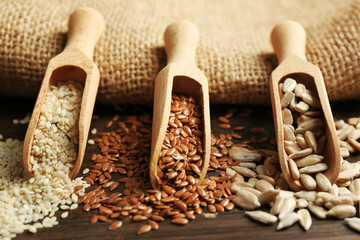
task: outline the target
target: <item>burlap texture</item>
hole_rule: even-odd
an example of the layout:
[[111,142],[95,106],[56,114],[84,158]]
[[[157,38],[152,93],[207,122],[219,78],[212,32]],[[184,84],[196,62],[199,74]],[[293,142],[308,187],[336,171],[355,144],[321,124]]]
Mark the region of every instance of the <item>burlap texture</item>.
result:
[[360,93],[360,0],[236,0],[232,1],[208,0],[86,0],[2,0],[0,4],[0,96],[13,96],[36,97],[49,59],[62,51],[66,41],[67,22],[70,13],[77,7],[90,6],[100,11],[105,18],[107,27],[95,49],[94,58],[99,67],[101,79],[97,101],[103,103],[129,103],[152,104],[154,80],[158,72],[166,63],[166,56],[163,46],[163,31],[169,23],[181,19],[188,19],[198,26],[200,33],[200,41],[197,53],[197,65],[203,70],[209,81],[210,96],[213,103],[237,103],[270,104],[268,83],[269,77],[277,62],[270,43],[270,34],[273,27],[282,20],[291,19],[298,21],[305,27],[308,35],[306,53],[308,60],[319,67],[324,77],[330,99],[335,100],[358,98]]

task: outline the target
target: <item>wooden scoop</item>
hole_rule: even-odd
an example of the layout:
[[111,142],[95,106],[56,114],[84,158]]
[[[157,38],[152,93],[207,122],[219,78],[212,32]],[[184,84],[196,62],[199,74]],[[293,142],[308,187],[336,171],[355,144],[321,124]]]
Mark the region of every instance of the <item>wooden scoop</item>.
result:
[[277,143],[280,163],[283,175],[291,188],[298,191],[304,188],[299,180],[294,180],[291,176],[287,162],[289,158],[284,149],[284,136],[283,123],[279,92],[279,83],[283,82],[288,76],[296,80],[296,81],[305,85],[307,89],[311,90],[318,94],[320,101],[323,114],[324,128],[327,139],[326,147],[323,154],[324,158],[324,162],[328,164],[328,170],[323,174],[329,179],[332,184],[336,181],[339,173],[340,163],[340,150],[338,138],[336,132],[332,114],[323,78],[319,69],[312,64],[306,61],[305,53],[306,35],[305,31],[299,23],[292,21],[286,21],[274,27],[271,36],[271,40],[280,65],[271,73],[270,88],[273,114],[277,139]]
[[157,170],[159,158],[168,125],[171,103],[172,93],[181,93],[195,98],[198,104],[201,104],[203,117],[203,140],[204,148],[203,163],[200,169],[202,174],[199,179],[199,183],[203,180],[206,175],[210,158],[211,144],[210,116],[209,105],[208,82],[205,76],[195,64],[195,56],[199,38],[199,34],[195,25],[187,21],[179,21],[168,26],[164,34],[165,48],[168,59],[168,63],[166,67],[160,71],[155,81],[153,120],[152,133],[151,155],[150,170],[150,179],[152,184],[155,189],[159,189],[159,185],[157,181]]
[[24,141],[23,152],[23,163],[27,174],[31,177],[33,176],[32,167],[30,160],[32,146],[35,132],[46,95],[51,89],[50,87],[58,82],[69,80],[79,82],[84,86],[80,110],[79,123],[79,135],[78,154],[74,166],[69,175],[71,179],[74,179],[80,169],[84,156],[91,119],[100,77],[99,70],[92,60],[93,52],[96,43],[104,29],[104,20],[100,13],[94,9],[90,8],[83,8],[74,11],[70,16],[69,21],[69,26],[67,43],[64,50],[58,55],[52,58],[49,63],[42,83],[34,109],[30,121]]

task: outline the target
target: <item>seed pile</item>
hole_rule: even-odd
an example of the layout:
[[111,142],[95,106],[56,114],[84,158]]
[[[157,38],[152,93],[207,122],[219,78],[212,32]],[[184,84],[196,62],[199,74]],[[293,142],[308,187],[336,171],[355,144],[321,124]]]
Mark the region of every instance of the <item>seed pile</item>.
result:
[[54,214],[59,210],[65,210],[60,217],[67,217],[68,211],[77,208],[78,195],[83,195],[88,184],[80,178],[71,181],[68,175],[76,156],[77,122],[81,98],[81,92],[75,85],[69,85],[53,86],[46,98],[35,134],[32,150],[31,162],[33,165],[34,177],[28,180],[25,175],[22,162],[22,145],[20,141],[10,139],[0,142],[0,202],[3,202],[0,206],[0,233],[1,239],[10,239],[26,230],[34,233],[40,228],[47,228],[59,224]]
[[351,154],[349,153],[354,153],[358,151],[360,151],[360,141],[359,143],[360,135],[360,117],[351,117],[353,118],[349,118],[347,124],[344,120],[340,120],[335,122],[335,126],[337,130],[337,134],[339,138],[340,144],[341,154],[343,157],[347,157]]
[[196,103],[194,98],[190,97],[180,96],[173,94],[171,103],[170,120],[169,118],[167,133],[165,137],[160,155],[159,164],[157,170],[157,180],[160,185],[178,188],[182,188],[187,186],[196,184],[201,173],[201,169],[203,161],[203,147],[202,140],[203,134],[202,130],[201,106]]
[[307,190],[313,190],[317,187],[323,191],[329,191],[331,187],[331,183],[323,173],[329,168],[324,161],[323,155],[326,144],[326,136],[324,132],[324,124],[320,101],[316,93],[306,88],[304,84],[298,83],[293,78],[287,78],[284,82],[279,84],[282,110],[282,114],[284,135],[284,147],[288,157],[288,165],[291,175],[295,180],[299,180]]
[[[267,224],[273,224],[279,221],[276,229],[280,230],[291,226],[298,221],[305,231],[309,229],[312,223],[310,212],[319,219],[323,219],[335,217],[341,219],[345,219],[345,223],[351,228],[360,232],[360,218],[354,217],[357,211],[355,205],[360,203],[360,162],[352,163],[343,159],[339,177],[336,183],[331,186],[329,191],[304,191],[294,192],[290,190],[280,172],[280,167],[278,161],[278,156],[276,152],[267,150],[250,150],[245,148],[233,147],[230,151],[230,155],[232,159],[241,161],[240,165],[244,167],[234,166],[226,170],[227,175],[231,177],[237,176],[231,187],[232,192],[236,194],[232,201],[238,206],[247,210],[254,210],[262,206],[267,205],[271,207],[269,213],[264,211],[246,211],[245,214],[257,221]],[[339,138],[343,141],[350,144],[352,139],[357,140],[360,138],[359,130],[360,128],[360,118],[350,118],[346,124],[342,119],[336,122]],[[348,150],[352,152],[359,150],[352,145],[346,145]]]
[[[233,209],[234,203],[241,208],[248,211],[244,212],[250,217],[265,224],[274,224],[278,222],[277,230],[285,229],[297,222],[307,231],[312,225],[312,215],[322,219],[331,217],[344,218],[347,225],[355,229],[360,229],[359,223],[360,219],[355,217],[354,205],[359,203],[360,197],[360,164],[343,161],[341,171],[348,169],[354,169],[355,174],[344,184],[339,181],[327,192],[306,191],[292,192],[281,174],[277,151],[262,149],[255,149],[252,145],[269,141],[262,127],[254,127],[249,130],[254,136],[249,140],[243,140],[239,132],[248,130],[243,126],[231,126],[230,122],[231,118],[235,114],[246,117],[252,113],[249,109],[237,114],[236,109],[230,109],[225,116],[219,118],[220,124],[228,123],[227,128],[217,138],[212,134],[212,147],[209,171],[212,175],[211,170],[221,170],[220,175],[208,177],[199,187],[194,187],[187,179],[188,185],[182,188],[165,177],[173,170],[172,166],[181,161],[177,160],[170,164],[161,180],[162,190],[158,191],[151,188],[148,178],[148,164],[150,152],[151,122],[149,115],[130,116],[123,122],[119,120],[119,116],[115,116],[105,127],[114,127],[106,132],[97,133],[102,137],[93,139],[101,150],[101,154],[93,154],[90,160],[94,162],[85,181],[93,185],[93,189],[77,201],[84,204],[84,211],[97,211],[90,221],[94,223],[101,221],[109,222],[109,230],[120,228],[125,221],[144,222],[137,233],[142,234],[159,229],[159,223],[167,218],[171,218],[174,224],[185,224],[203,212],[215,213]],[[198,175],[189,169],[186,173],[186,179],[190,176],[197,177]],[[269,212],[257,210],[258,207],[270,205]],[[355,131],[358,121],[348,119]],[[336,122],[339,130],[347,125],[340,124],[341,120]],[[348,134],[345,139],[352,137],[357,139],[356,133]],[[209,198],[204,197],[207,193]],[[197,195],[194,200],[190,199]],[[181,155],[181,150],[177,150]]]
[[[128,117],[125,122],[118,122],[118,115],[107,124],[107,128],[117,123],[118,129],[111,131],[97,133],[102,137],[93,139],[98,145],[101,150],[101,154],[93,154],[91,159],[94,163],[89,171],[89,176],[84,179],[92,185],[99,185],[93,190],[78,199],[78,203],[84,203],[83,211],[97,210],[99,212],[92,217],[91,224],[100,221],[111,221],[110,229],[121,227],[122,223],[115,223],[121,221],[147,222],[136,233],[143,234],[160,228],[158,223],[169,217],[172,223],[182,225],[196,218],[196,214],[202,214],[205,207],[212,213],[232,210],[235,205],[231,202],[232,196],[230,189],[231,181],[224,171],[218,176],[212,176],[204,180],[200,186],[195,185],[200,173],[196,170],[201,166],[202,156],[202,147],[201,116],[194,100],[183,96],[174,96],[168,131],[164,143],[163,154],[159,164],[159,168],[163,174],[158,180],[162,187],[161,191],[152,189],[148,176],[148,163],[150,154],[151,128],[151,121],[148,115]],[[226,167],[233,164],[229,158],[221,160],[221,165],[214,155],[223,155],[216,149],[215,144],[223,144],[229,140],[218,140],[213,136],[212,142],[213,146],[212,155],[217,163],[214,168]],[[119,183],[124,183],[124,189],[120,191],[114,191],[119,187]],[[181,116],[183,112],[185,117],[178,118],[173,116]],[[119,175],[127,175],[119,179]]]
[[[194,212],[198,213],[202,212],[201,207],[207,207],[210,212],[224,212],[229,203],[232,196],[229,186],[228,178],[224,173],[219,177],[211,177],[203,181],[201,185],[197,185],[200,174],[203,161],[203,148],[202,139],[203,135],[202,128],[202,121],[201,106],[197,104],[192,97],[178,96],[174,94],[172,97],[170,118],[160,157],[158,169],[158,182],[167,194],[167,196],[160,201],[168,203],[175,214],[168,215],[173,219],[172,222],[178,224],[186,224],[190,220],[195,218],[192,213],[190,217],[185,214]],[[218,152],[214,146],[212,152],[212,156]]]

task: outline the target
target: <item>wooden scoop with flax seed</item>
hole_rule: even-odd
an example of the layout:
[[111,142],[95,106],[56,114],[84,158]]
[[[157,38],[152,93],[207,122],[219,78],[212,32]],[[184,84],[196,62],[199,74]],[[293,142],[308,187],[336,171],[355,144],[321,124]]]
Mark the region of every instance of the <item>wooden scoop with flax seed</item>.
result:
[[195,99],[201,106],[203,133],[202,141],[204,150],[202,163],[198,171],[199,175],[199,183],[203,180],[207,172],[210,156],[211,147],[210,114],[209,106],[208,83],[206,77],[195,64],[195,55],[199,37],[198,29],[191,23],[187,21],[179,21],[168,26],[164,34],[165,48],[167,54],[168,62],[166,67],[160,71],[155,81],[153,120],[151,149],[150,178],[152,185],[157,190],[162,183],[158,175],[158,164],[167,130],[169,123],[172,97],[173,93],[186,95]]
[[[328,189],[337,179],[339,173],[340,163],[340,150],[339,143],[329,102],[324,81],[319,68],[306,61],[305,52],[306,34],[304,29],[299,23],[292,21],[285,21],[274,27],[271,36],[271,40],[280,65],[271,73],[270,88],[274,121],[276,132],[279,159],[283,175],[292,189],[297,190],[305,189],[312,190],[318,189],[325,190],[322,188]],[[312,175],[316,175],[316,184]],[[323,151],[318,150],[321,144]]]
[[83,92],[80,110],[80,114],[78,126],[79,130],[79,135],[77,159],[75,160],[74,165],[69,175],[71,179],[75,178],[81,166],[84,156],[91,119],[92,114],[97,92],[100,77],[99,70],[92,60],[94,47],[104,29],[104,20],[100,13],[94,9],[90,8],[83,8],[74,11],[70,16],[67,43],[64,50],[58,55],[52,58],[49,63],[42,83],[30,121],[24,141],[23,152],[23,163],[26,171],[29,176],[33,176],[32,165],[30,160],[35,131],[38,123],[42,107],[46,97],[47,93],[51,90],[51,86],[61,82],[70,80],[79,83],[83,86]]

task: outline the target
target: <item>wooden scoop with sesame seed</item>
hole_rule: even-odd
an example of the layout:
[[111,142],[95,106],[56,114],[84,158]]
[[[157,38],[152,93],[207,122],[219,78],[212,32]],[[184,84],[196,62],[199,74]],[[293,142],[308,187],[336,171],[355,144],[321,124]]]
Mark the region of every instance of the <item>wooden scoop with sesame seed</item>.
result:
[[82,164],[85,151],[90,124],[98,87],[100,76],[99,70],[92,60],[94,47],[104,29],[104,21],[102,15],[94,9],[88,7],[75,10],[70,16],[67,43],[64,50],[58,55],[52,58],[49,63],[36,101],[24,141],[23,152],[23,163],[26,171],[29,176],[33,176],[32,165],[30,161],[34,135],[39,119],[43,104],[45,100],[47,93],[51,90],[51,86],[59,82],[67,81],[71,80],[79,83],[83,86],[83,90],[78,127],[79,127],[79,132],[78,151],[77,158],[69,175],[71,179],[75,178]]
[[[280,89],[279,84],[283,84],[289,78],[296,80],[296,84],[301,83],[301,86],[305,86],[311,92],[316,94],[318,108],[317,112],[322,114],[323,128],[327,140],[323,154],[324,160],[328,167],[324,174],[329,180],[332,185],[336,181],[339,173],[340,163],[340,149],[332,114],[323,78],[319,68],[306,61],[305,53],[306,33],[304,29],[299,23],[292,21],[285,21],[274,27],[271,36],[271,41],[279,62],[279,66],[272,72],[270,82],[270,89],[273,113],[275,127],[276,131],[279,159],[283,175],[292,189],[297,190],[305,189],[299,179],[295,180],[290,170],[289,166],[290,158],[284,147],[285,142],[284,137],[285,131],[284,122],[287,118],[286,112],[290,112],[281,100],[284,95],[284,88]],[[294,102],[293,104],[297,107],[291,112],[295,113],[293,127],[300,128],[296,117],[299,111],[303,111],[304,106],[310,107],[309,111],[313,110],[311,105],[304,104],[305,100],[309,100],[302,94],[302,101],[300,97],[296,106]],[[295,94],[297,98],[300,94],[295,87]],[[312,150],[309,148],[302,152],[311,151]],[[293,95],[294,101],[297,99]]]
[[211,145],[210,114],[209,105],[208,82],[205,76],[196,65],[195,60],[195,56],[199,38],[199,34],[195,25],[187,21],[179,21],[168,26],[164,33],[165,49],[167,54],[168,62],[167,66],[160,71],[155,81],[154,104],[153,117],[151,152],[150,173],[150,179],[152,184],[155,189],[159,188],[158,164],[167,130],[169,121],[172,96],[173,93],[183,94],[192,97],[202,106],[203,132],[203,143],[204,149],[202,165],[199,170],[200,175],[198,183],[202,181],[206,175],[210,158]]

